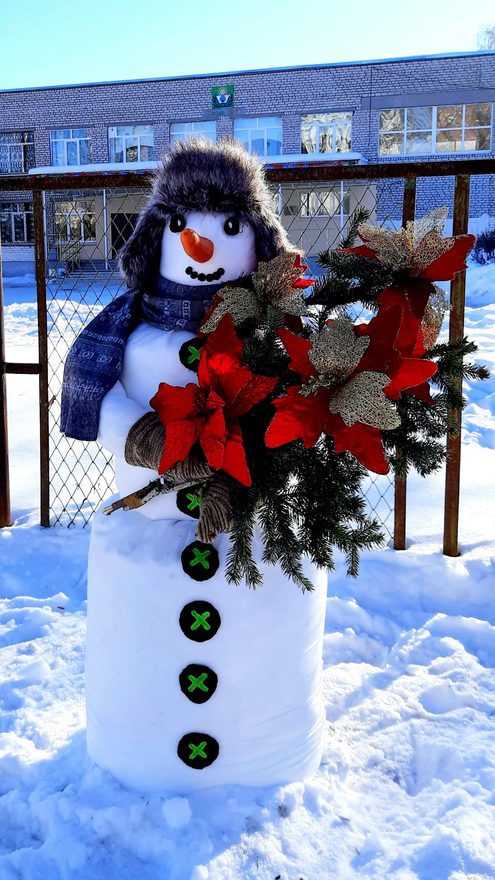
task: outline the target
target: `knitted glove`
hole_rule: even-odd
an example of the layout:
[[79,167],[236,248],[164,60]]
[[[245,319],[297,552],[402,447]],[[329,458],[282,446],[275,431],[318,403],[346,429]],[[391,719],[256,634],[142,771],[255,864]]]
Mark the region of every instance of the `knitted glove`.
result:
[[166,472],[166,477],[174,481],[176,486],[186,485],[190,485],[194,483],[199,483],[206,480],[215,473],[214,469],[209,466],[206,461],[200,461],[190,455],[183,461],[179,461]]
[[[148,412],[137,421],[131,428],[126,439],[124,456],[127,463],[133,465],[158,470],[163,451],[165,440],[165,428],[155,412]],[[178,486],[204,481],[215,472],[206,462],[202,462],[192,456],[188,456],[184,461],[179,461],[165,473],[171,482]]]
[[199,540],[205,543],[211,543],[218,534],[231,531],[233,527],[233,514],[231,500],[231,491],[233,480],[224,472],[218,471],[208,481],[203,489],[200,510],[200,516],[196,535]]
[[165,428],[155,412],[148,412],[137,421],[130,429],[126,439],[124,455],[127,464],[158,470],[163,451],[165,440]]

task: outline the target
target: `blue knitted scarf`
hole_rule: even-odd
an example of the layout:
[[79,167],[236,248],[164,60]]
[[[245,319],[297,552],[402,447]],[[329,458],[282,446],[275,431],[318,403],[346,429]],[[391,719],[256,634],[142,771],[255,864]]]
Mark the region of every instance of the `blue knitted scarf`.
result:
[[61,408],[61,430],[66,436],[83,440],[93,440],[97,438],[100,408],[103,398],[118,379],[122,369],[125,346],[130,335],[140,321],[145,321],[165,330],[183,330],[195,333],[200,322],[208,310],[215,294],[223,285],[219,284],[200,285],[183,285],[158,276],[153,293],[142,294],[136,291],[128,291],[114,300],[100,312],[78,336],[69,352],[64,369]]

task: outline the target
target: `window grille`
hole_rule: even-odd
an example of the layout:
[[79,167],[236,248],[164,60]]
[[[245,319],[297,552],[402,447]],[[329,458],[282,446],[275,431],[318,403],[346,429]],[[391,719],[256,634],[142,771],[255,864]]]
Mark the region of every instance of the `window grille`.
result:
[[25,173],[35,165],[33,132],[2,132],[0,135],[0,173]]
[[31,244],[34,242],[34,232],[33,209],[32,203],[2,203],[1,208],[1,239],[3,244],[12,244],[16,243]]
[[92,200],[75,200],[73,201],[55,201],[54,208],[55,234],[57,241],[67,241],[92,242],[96,240],[96,224],[94,206]]

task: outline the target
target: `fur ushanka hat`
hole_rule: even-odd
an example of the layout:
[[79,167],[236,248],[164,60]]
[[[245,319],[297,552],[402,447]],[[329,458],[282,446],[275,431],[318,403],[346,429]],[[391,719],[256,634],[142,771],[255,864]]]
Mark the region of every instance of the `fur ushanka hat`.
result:
[[232,139],[224,139],[216,143],[200,138],[177,143],[163,159],[156,173],[150,201],[140,216],[136,228],[119,255],[120,267],[129,288],[144,291],[152,286],[159,271],[162,238],[165,225],[172,214],[195,211],[231,214],[252,225],[255,233],[257,260],[268,260],[285,251],[296,251],[289,242],[285,231],[272,207],[272,201],[259,160],[247,153],[240,143]]

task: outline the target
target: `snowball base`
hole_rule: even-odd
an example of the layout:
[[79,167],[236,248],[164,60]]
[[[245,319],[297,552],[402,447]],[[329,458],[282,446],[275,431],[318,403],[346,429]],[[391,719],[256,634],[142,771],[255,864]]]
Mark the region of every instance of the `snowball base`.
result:
[[[93,519],[88,572],[88,626],[86,664],[87,735],[89,756],[126,786],[140,790],[186,792],[218,784],[267,785],[300,780],[314,773],[320,764],[325,718],[321,692],[322,647],[326,599],[326,572],[308,564],[305,571],[315,585],[314,592],[304,594],[274,566],[260,565],[265,582],[256,590],[228,584],[223,574],[230,539],[224,535],[215,542],[220,558],[220,570],[208,582],[196,583],[181,570],[180,553],[194,538],[195,520],[151,520],[136,511],[119,511],[107,518],[100,510]],[[179,615],[185,604],[199,599],[211,602],[221,615],[221,627],[213,638],[200,643],[187,638],[179,627]],[[185,765],[177,756],[177,744],[183,735],[192,731],[206,732],[218,740],[221,754],[213,764],[200,770]],[[203,663],[218,674],[218,688],[206,703],[194,704],[181,692],[177,676],[190,663]]]

